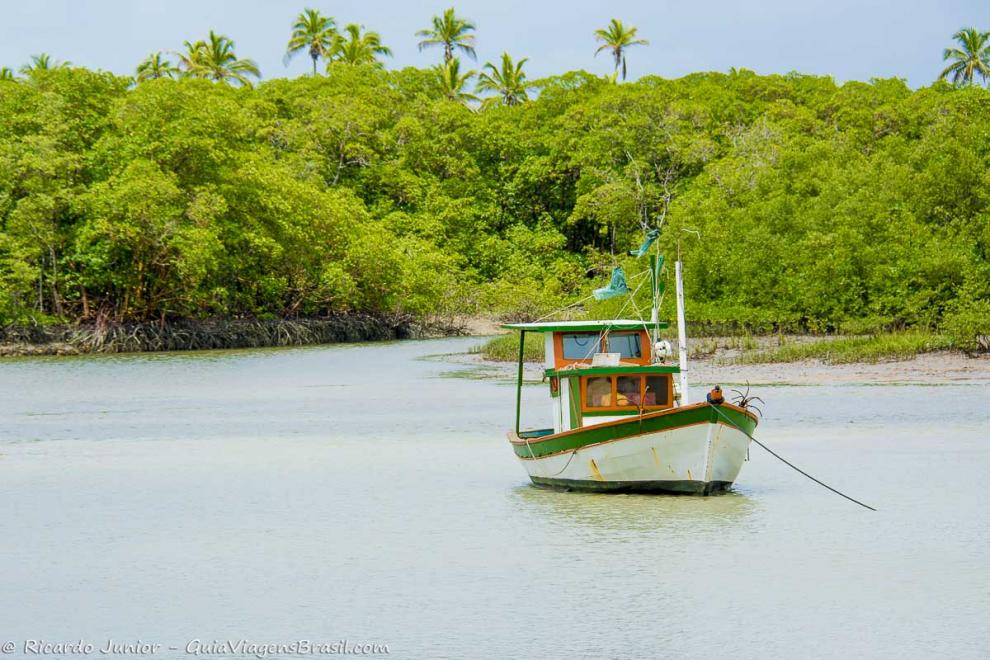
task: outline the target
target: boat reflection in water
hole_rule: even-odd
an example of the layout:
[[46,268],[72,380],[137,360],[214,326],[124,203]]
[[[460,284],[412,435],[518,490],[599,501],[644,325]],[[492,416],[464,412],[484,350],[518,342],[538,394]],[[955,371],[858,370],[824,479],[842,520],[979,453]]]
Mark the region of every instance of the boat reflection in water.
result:
[[701,535],[707,532],[718,534],[752,525],[760,510],[759,500],[730,490],[720,497],[656,497],[644,494],[572,493],[522,485],[509,491],[513,505],[525,515],[532,516],[536,525],[540,519],[550,525],[566,524],[576,532],[603,533],[620,537],[626,534],[639,539],[643,534],[658,534],[668,539]]

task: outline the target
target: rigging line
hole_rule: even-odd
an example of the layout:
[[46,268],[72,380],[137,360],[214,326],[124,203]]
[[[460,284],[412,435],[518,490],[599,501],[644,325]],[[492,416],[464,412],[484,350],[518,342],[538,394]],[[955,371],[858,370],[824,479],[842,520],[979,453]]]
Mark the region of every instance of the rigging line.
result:
[[620,310],[617,316],[621,316],[621,314],[630,303],[632,304],[632,308],[641,322],[643,323],[644,330],[646,330],[649,336],[649,331],[646,322],[635,301],[635,297],[638,292],[646,282],[645,279],[632,293],[629,298]]
[[547,319],[563,311],[573,307],[577,306],[586,301],[594,297],[594,293],[589,295],[565,306],[555,310],[542,317],[538,318],[535,322],[539,322]]
[[[578,300],[553,311],[542,317],[538,318],[535,322],[540,322],[568,309],[579,305],[584,302],[594,297],[594,293],[593,293]],[[631,282],[649,273],[649,270],[641,272],[629,277],[627,281]]]
[[[638,309],[635,304],[635,297],[638,292],[646,282],[644,279],[629,296],[624,304],[616,314],[616,319],[621,318],[622,314],[625,310],[632,302],[634,310],[635,308],[638,316],[639,314]],[[607,338],[611,331],[611,327],[607,327],[605,331],[602,335],[603,340]],[[640,314],[640,321],[642,318]]]
[[[644,329],[649,336],[649,328],[645,319],[638,306],[635,302],[634,297],[629,300],[632,302],[633,308],[637,316],[642,323]],[[662,304],[663,296],[665,294],[660,294],[659,298],[659,302],[656,301],[656,297],[654,297],[653,302],[656,302],[658,311],[659,309],[659,305]],[[641,288],[642,284],[637,289]]]
[[[634,299],[636,295],[646,282],[644,279],[631,293],[626,301],[616,314],[617,320],[625,310],[632,302],[635,307]],[[649,271],[644,271],[643,275]]]
[[[626,307],[634,300],[635,296],[645,283],[647,280],[643,280],[629,296],[629,297],[616,314],[616,321],[620,318]],[[600,343],[592,343],[588,351],[582,359],[587,359],[591,358],[593,352],[599,352],[594,349],[600,348]],[[599,335],[599,342],[603,339],[607,339],[607,338],[611,331],[610,326],[606,326],[605,331]],[[638,275],[643,275],[649,271],[645,271]],[[634,278],[630,278],[631,282]]]
[[823,482],[797,467],[772,450],[736,424],[715,405],[709,404],[715,411],[720,416],[730,425],[746,435],[751,440],[779,460],[796,471],[827,489],[869,510],[876,512],[876,509],[847,495]]

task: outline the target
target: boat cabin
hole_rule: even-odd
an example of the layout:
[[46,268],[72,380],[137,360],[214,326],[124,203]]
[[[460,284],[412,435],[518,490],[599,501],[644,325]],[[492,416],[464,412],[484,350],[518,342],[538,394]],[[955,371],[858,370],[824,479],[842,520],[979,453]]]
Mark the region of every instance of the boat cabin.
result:
[[[557,433],[673,407],[675,403],[674,376],[680,369],[675,365],[662,362],[668,355],[654,355],[649,330],[668,327],[663,323],[652,324],[636,320],[611,320],[607,321],[579,321],[507,324],[502,327],[518,330],[521,334],[520,349],[526,332],[543,333],[545,352],[544,374],[549,386],[554,427],[552,432]],[[522,350],[518,372],[522,375]]]

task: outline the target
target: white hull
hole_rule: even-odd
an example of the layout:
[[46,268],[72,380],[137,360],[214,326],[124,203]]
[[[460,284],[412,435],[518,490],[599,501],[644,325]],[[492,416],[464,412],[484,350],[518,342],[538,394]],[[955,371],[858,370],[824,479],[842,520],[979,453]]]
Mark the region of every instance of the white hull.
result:
[[532,479],[536,484],[579,489],[604,490],[649,490],[694,493],[707,493],[725,489],[735,481],[748,453],[749,438],[739,430],[724,424],[709,422],[615,439],[539,458],[519,458]]

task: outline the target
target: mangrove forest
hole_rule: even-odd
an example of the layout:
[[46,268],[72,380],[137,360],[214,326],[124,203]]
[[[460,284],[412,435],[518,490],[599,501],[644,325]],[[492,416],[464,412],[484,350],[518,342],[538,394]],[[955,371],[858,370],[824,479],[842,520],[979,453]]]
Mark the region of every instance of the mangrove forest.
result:
[[[435,68],[388,70],[389,49],[375,32],[309,11],[286,23],[287,56],[312,59],[311,75],[261,80],[256,64],[235,51],[234,41],[216,31],[175,51],[155,51],[130,77],[73,66],[45,55],[0,76],[0,325],[308,319],[351,313],[438,319],[462,314],[531,320],[583,299],[621,264],[631,276],[644,267],[627,254],[656,226],[669,264],[679,249],[686,265],[689,320],[764,331],[865,333],[901,329],[939,330],[965,349],[990,332],[990,93],[983,85],[990,61],[987,33],[959,31],[957,48],[946,49],[944,78],[918,90],[895,78],[845,82],[803,74],[761,75],[742,69],[665,79],[651,74],[627,81],[638,53],[657,48],[620,20],[588,35],[588,50],[612,58],[616,73],[603,77],[576,70],[543,79],[527,79],[526,59],[506,53],[499,61],[474,65],[474,24],[449,9],[411,37],[439,60]],[[616,313],[622,302],[580,303],[570,313]]]

